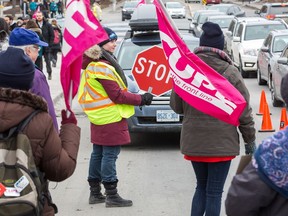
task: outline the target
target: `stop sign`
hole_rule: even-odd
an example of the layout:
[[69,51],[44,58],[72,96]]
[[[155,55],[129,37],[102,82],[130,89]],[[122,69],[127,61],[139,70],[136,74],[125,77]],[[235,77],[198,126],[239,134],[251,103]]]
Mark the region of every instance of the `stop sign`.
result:
[[138,53],[135,59],[132,69],[132,73],[140,89],[144,91],[149,92],[148,91],[157,96],[161,95],[172,89],[172,81],[170,78],[170,70],[168,62],[162,48],[158,46],[154,46],[143,51]]

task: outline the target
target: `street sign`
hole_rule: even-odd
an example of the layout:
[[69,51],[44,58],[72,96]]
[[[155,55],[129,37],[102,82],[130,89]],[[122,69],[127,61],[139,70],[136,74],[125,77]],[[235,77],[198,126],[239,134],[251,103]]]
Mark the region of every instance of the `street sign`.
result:
[[165,55],[162,48],[158,46],[154,46],[147,49],[137,54],[135,61],[132,68],[132,73],[138,85],[139,89],[144,91],[149,92],[156,96],[159,96],[167,92],[172,89],[172,81],[170,77],[170,69]]

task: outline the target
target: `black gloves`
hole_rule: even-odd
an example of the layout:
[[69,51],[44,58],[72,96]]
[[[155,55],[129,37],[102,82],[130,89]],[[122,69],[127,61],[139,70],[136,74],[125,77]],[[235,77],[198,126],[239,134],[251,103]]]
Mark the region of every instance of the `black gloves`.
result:
[[245,144],[245,154],[248,155],[253,154],[256,148],[256,145],[254,140],[253,142]]
[[142,100],[140,106],[147,105],[151,105],[153,99],[153,95],[149,93],[144,93],[146,94],[141,95]]

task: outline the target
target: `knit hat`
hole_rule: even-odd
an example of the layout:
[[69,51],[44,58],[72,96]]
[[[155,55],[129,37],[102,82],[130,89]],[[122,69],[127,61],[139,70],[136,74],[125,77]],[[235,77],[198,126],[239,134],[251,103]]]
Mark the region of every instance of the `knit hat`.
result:
[[280,90],[281,90],[281,95],[283,99],[287,106],[288,106],[288,74],[286,75],[282,78]]
[[102,47],[102,46],[111,41],[115,40],[119,39],[118,38],[115,32],[109,28],[107,27],[103,27],[106,32],[108,35],[109,39],[103,41],[97,44]]
[[210,22],[206,22],[202,25],[202,29],[203,31],[200,37],[200,46],[205,46],[215,48],[222,50],[224,49],[224,36],[222,31],[218,24]]
[[256,150],[254,154],[253,165],[257,170],[260,177],[264,182],[287,199],[288,197],[288,169],[287,165],[288,161],[288,126],[283,130],[279,131],[275,133],[271,136],[263,140],[262,142]]
[[34,76],[35,67],[34,64],[30,58],[26,55],[22,49],[12,47],[8,47],[8,48],[5,52],[0,52],[0,87],[10,88],[23,90],[27,90],[27,91],[32,87]]
[[47,47],[49,45],[45,42],[41,41],[38,35],[33,31],[28,29],[22,28],[16,28],[11,32],[9,40],[9,45],[18,46],[32,45],[35,44],[41,46]]

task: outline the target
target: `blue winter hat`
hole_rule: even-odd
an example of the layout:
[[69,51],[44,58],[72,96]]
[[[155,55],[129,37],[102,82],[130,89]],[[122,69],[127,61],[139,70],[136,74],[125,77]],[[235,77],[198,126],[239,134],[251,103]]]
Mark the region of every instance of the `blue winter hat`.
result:
[[103,27],[107,34],[109,38],[109,39],[103,41],[98,44],[98,45],[102,47],[102,46],[111,41],[119,39],[118,38],[118,37],[115,32],[111,29],[107,27]]
[[259,146],[255,152],[254,157],[253,164],[255,168],[256,168],[261,179],[268,185],[283,196],[288,198],[288,165],[287,167],[288,161],[288,126],[283,130],[279,131],[275,133],[271,136],[262,141],[262,142]]
[[17,27],[19,28],[15,28],[11,33],[9,39],[9,45],[16,46],[20,46],[31,45],[35,44],[41,46],[47,47],[49,45],[45,42],[40,40],[39,36],[34,31],[27,29]]
[[210,22],[206,22],[202,25],[202,29],[203,31],[200,37],[200,46],[203,46],[215,48],[222,50],[224,49],[224,36],[222,31],[219,25],[215,23]]

